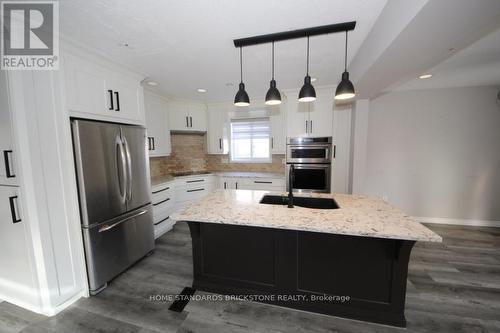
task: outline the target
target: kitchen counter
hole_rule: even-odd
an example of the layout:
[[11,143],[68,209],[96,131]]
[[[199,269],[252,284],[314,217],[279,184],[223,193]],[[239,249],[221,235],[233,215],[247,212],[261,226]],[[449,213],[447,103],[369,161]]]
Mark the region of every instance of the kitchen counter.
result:
[[[223,190],[217,190],[195,204],[189,205],[172,216],[173,220],[184,221],[192,221],[283,229],[306,231],[357,236],[421,241],[442,242],[441,237],[421,224],[415,221],[398,209],[378,198],[374,197],[340,194],[301,194],[295,196],[333,197],[341,208],[328,210],[296,207],[290,209],[285,206],[275,205],[259,204],[260,199],[267,191]],[[286,192],[281,194],[286,196]]]
[[167,175],[163,175],[151,178],[151,185],[152,187],[165,183],[175,180],[175,177],[169,174],[165,174]]
[[285,179],[285,173],[261,172],[256,172],[220,171],[188,171],[186,172],[181,172],[153,177],[151,179],[151,186],[154,186],[174,180],[177,178],[188,177],[199,175],[214,175],[224,177],[247,178],[262,178]]
[[172,215],[173,220],[187,221],[191,234],[193,253],[193,288],[210,292],[232,295],[261,295],[266,297],[253,300],[291,308],[403,327],[407,324],[404,314],[408,266],[411,250],[416,241],[441,242],[441,237],[382,200],[374,197],[338,194],[319,194],[299,195],[335,199],[340,208],[332,209],[289,208],[285,205],[260,204],[261,197],[271,192],[244,190],[217,190],[201,200]]
[[228,171],[215,171],[214,173],[217,175],[224,177],[246,178],[275,178],[282,179],[286,178],[284,173],[264,172],[248,172]]

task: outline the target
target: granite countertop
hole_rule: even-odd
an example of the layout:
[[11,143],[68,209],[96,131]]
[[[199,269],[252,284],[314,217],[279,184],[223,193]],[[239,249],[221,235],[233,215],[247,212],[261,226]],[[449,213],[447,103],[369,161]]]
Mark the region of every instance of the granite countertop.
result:
[[278,178],[282,179],[286,178],[284,173],[266,172],[248,172],[228,171],[215,171],[214,173],[221,176],[226,177],[250,178]]
[[285,177],[284,173],[262,172],[255,172],[219,171],[190,171],[188,172],[180,172],[153,177],[151,179],[151,186],[154,186],[171,181],[172,181],[176,178],[187,177],[195,175],[214,175],[226,177],[251,178],[277,178],[284,179]]
[[151,185],[152,187],[175,180],[175,177],[169,174],[165,174],[167,175],[163,175],[151,178]]
[[[421,224],[415,221],[398,209],[378,198],[364,196],[341,194],[301,194],[296,196],[330,197],[335,199],[340,208],[328,210],[324,209],[312,209],[297,207],[290,209],[285,206],[277,205],[259,204],[260,198],[270,192],[264,191],[236,190],[216,190],[201,200],[187,206],[183,209],[172,214],[171,218],[180,221],[188,221],[263,227],[349,235],[358,236],[421,241],[442,242],[441,237]],[[287,195],[284,193],[274,193],[272,194]]]

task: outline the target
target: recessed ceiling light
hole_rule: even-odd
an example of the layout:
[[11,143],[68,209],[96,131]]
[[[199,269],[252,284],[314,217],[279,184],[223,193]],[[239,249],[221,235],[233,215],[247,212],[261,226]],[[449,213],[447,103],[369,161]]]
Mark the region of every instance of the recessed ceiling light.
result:
[[206,93],[207,91],[207,90],[202,88],[198,88],[197,91],[200,93]]
[[230,82],[229,82],[225,84],[227,87],[231,87],[235,85],[234,84]]
[[314,82],[318,79],[316,77],[312,77],[311,80],[311,82]]
[[155,81],[147,81],[147,84],[150,86],[158,86],[159,84]]
[[419,78],[422,79],[427,79],[432,77],[432,74],[423,74],[425,75],[420,75]]

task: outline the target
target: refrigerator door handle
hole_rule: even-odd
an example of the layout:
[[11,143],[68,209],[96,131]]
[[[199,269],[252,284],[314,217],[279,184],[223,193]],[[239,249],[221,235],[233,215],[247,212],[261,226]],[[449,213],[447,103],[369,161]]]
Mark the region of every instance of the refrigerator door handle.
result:
[[144,214],[147,213],[147,210],[143,210],[135,214],[117,222],[110,225],[107,225],[107,224],[99,228],[99,233],[104,232],[110,230],[123,223],[131,219],[135,218]]
[[123,143],[119,133],[115,138],[115,152],[117,161],[117,165],[121,171],[121,174],[119,170],[117,175],[119,184],[119,190],[120,196],[122,203],[125,203],[126,199],[127,190],[126,185],[127,176],[126,175],[126,158],[125,153],[123,149]]
[[123,142],[123,145],[125,149],[126,162],[127,174],[127,182],[126,197],[126,201],[130,201],[132,194],[132,169],[131,156],[129,146],[127,141],[125,137],[122,138]]

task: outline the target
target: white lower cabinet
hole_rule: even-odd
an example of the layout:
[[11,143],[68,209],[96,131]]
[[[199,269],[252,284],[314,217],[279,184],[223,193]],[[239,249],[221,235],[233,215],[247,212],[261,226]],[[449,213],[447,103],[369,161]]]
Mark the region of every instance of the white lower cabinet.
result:
[[202,198],[211,192],[215,187],[215,175],[201,175],[199,176],[194,176],[180,177],[176,179],[176,196],[177,198],[176,209],[179,209],[190,203],[198,200]]
[[225,177],[221,176],[219,183],[219,188],[224,189],[231,189],[254,190],[276,191],[278,192],[285,191],[286,183],[284,178],[262,178],[254,177],[256,178],[244,177]]
[[1,238],[0,245],[0,299],[16,303],[20,300],[27,303],[37,303],[38,292],[32,270],[29,236],[26,230],[26,223],[23,219],[20,204],[19,190],[17,187],[5,186],[0,186],[0,234]]
[[171,213],[174,211],[175,207],[176,198],[175,197],[175,183],[172,179],[172,181],[160,184],[152,187],[152,197],[153,215],[154,229],[155,239],[159,237],[169,230],[171,230],[175,222],[173,222],[170,218]]

